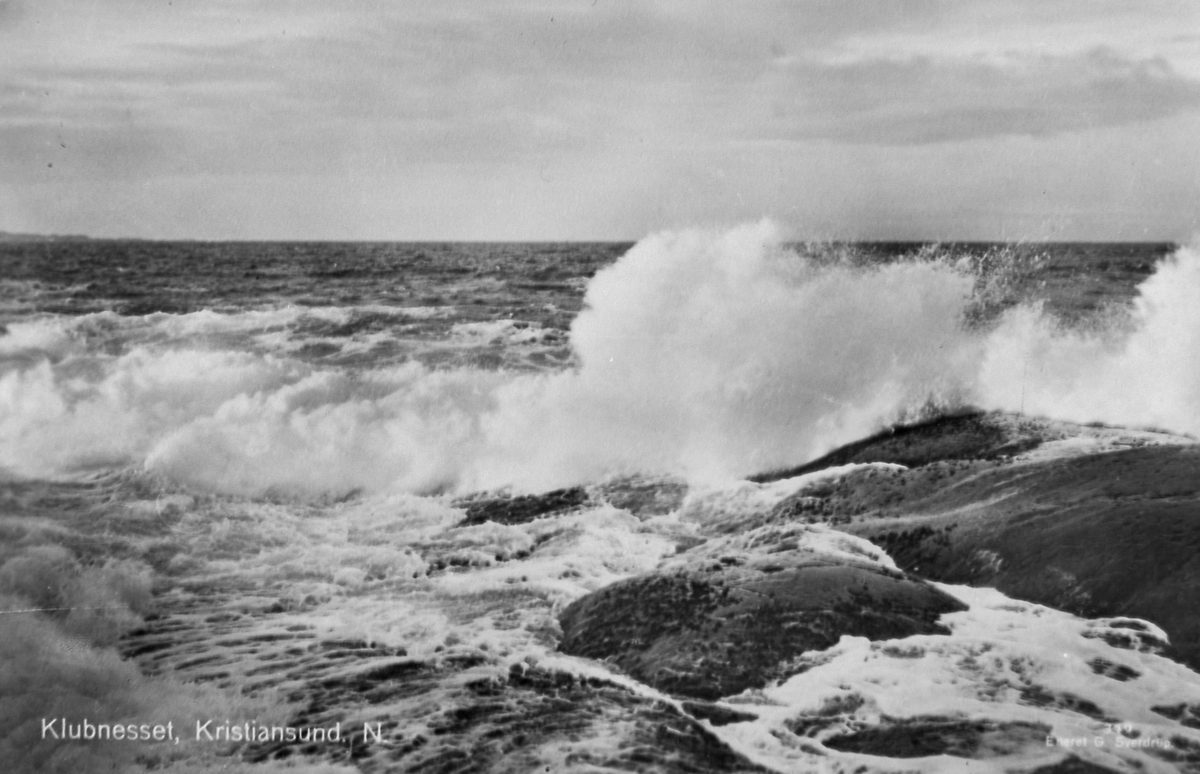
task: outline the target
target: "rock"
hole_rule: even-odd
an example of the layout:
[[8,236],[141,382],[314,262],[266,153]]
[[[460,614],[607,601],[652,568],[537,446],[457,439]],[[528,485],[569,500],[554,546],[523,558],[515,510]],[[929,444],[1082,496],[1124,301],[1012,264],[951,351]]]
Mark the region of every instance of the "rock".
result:
[[[558,649],[568,654],[609,661],[639,680],[669,693],[712,701],[803,670],[792,662],[804,652],[827,649],[845,634],[879,640],[922,634],[949,634],[937,621],[941,614],[966,609],[962,603],[922,581],[865,559],[858,561],[820,549],[829,532],[814,528],[806,545],[803,533],[769,533],[783,542],[762,546],[763,531],[726,542],[710,541],[703,552],[669,568],[609,585],[570,604],[559,617],[564,635]],[[757,544],[758,552],[744,550]],[[722,547],[731,551],[720,557]]]
[[835,736],[822,740],[823,745],[834,750],[891,758],[910,758],[943,755],[965,758],[990,758],[1001,752],[1039,742],[1052,730],[1047,725],[1017,722],[1003,723],[985,720],[967,720],[939,717],[918,717],[902,719],[883,716],[878,724],[866,727],[853,733]]
[[917,467],[944,460],[989,460],[1017,454],[1037,447],[1043,439],[1033,426],[1021,426],[1005,420],[1004,416],[974,411],[956,415],[942,416],[925,422],[896,426],[863,440],[843,446],[811,462],[795,467],[751,477],[751,481],[765,483],[852,463],[885,462]]
[[489,521],[509,525],[526,523],[538,518],[560,512],[573,510],[587,503],[589,499],[587,492],[580,487],[556,490],[542,494],[512,497],[500,497],[461,501],[455,504],[466,509],[467,516],[458,526],[468,526],[482,524]]
[[685,701],[680,704],[686,713],[698,719],[707,720],[714,726],[720,726],[757,720],[758,716],[754,714],[740,711],[724,706],[707,702]]
[[[1197,670],[1200,666],[1200,448],[1192,439],[1160,432],[1080,425],[993,412],[963,414],[890,430],[833,451],[821,459],[793,469],[754,477],[754,481],[770,481],[848,463],[887,462],[908,466],[907,470],[858,469],[803,490],[780,502],[771,512],[745,524],[804,522],[830,524],[884,548],[900,568],[924,578],[950,583],[993,587],[1008,595],[1088,617],[1127,616],[1151,620],[1166,631],[1165,654]],[[1136,633],[1110,633],[1109,638],[1145,650]]]
[[1034,769],[1028,774],[1118,774],[1116,770],[1085,761],[1076,756],[1071,755],[1056,763]]
[[[1193,446],[1148,446],[1077,457],[998,467],[974,472],[932,492],[902,500],[903,516],[893,517],[867,503],[851,523],[838,526],[882,546],[901,568],[929,579],[948,583],[991,586],[1012,597],[1043,604],[1086,617],[1119,616],[1145,619],[1160,625],[1171,641],[1164,654],[1200,670],[1200,448]],[[1109,634],[1137,648],[1145,636],[1132,629]]]

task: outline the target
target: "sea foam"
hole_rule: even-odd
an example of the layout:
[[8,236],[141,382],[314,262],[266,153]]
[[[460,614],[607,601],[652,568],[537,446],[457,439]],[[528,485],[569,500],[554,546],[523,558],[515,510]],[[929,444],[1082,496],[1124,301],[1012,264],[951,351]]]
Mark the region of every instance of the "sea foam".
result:
[[852,261],[817,260],[788,248],[776,226],[764,222],[723,230],[694,230],[653,234],[593,277],[568,335],[575,360],[569,367],[535,373],[462,367],[433,369],[414,362],[355,370],[297,361],[283,352],[250,351],[213,334],[213,330],[285,325],[293,312],[228,320],[206,313],[139,317],[137,336],[112,332],[127,323],[113,315],[43,319],[0,337],[0,466],[18,475],[59,476],[99,465],[140,465],[196,489],[250,495],[343,495],[354,491],[427,493],[504,487],[531,490],[588,482],[619,473],[670,473],[709,485],[803,461],[892,423],[963,405],[1028,412],[1060,418],[1200,432],[1200,321],[1190,301],[1200,292],[1200,254],[1181,248],[1141,285],[1131,311],[1118,324],[1087,332],[1066,329],[1035,305],[1016,306],[983,326],[972,316],[979,284],[970,270],[950,259],[925,259],[866,266]]

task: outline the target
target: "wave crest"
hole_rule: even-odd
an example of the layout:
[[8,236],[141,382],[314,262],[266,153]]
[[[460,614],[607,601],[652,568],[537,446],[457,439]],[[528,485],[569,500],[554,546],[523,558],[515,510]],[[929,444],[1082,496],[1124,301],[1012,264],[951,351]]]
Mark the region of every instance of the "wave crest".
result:
[[[52,322],[9,335],[12,354],[0,367],[0,465],[21,475],[57,475],[96,465],[140,464],[199,489],[242,494],[342,495],[357,490],[428,492],[502,487],[536,489],[573,484],[619,473],[671,473],[708,483],[802,462],[897,420],[965,404],[1074,419],[1200,432],[1200,323],[1190,303],[1200,289],[1200,254],[1181,249],[1144,283],[1124,323],[1093,332],[1066,329],[1035,305],[1017,305],[980,318],[980,303],[995,304],[995,266],[984,273],[945,252],[886,264],[824,259],[786,247],[776,227],[766,222],[721,231],[692,230],[651,235],[593,278],[569,336],[576,364],[570,369],[539,373],[464,368],[434,369],[411,363],[359,371],[303,363],[281,356],[191,345],[184,336],[164,345],[148,335],[119,355],[64,342]],[[156,315],[158,326],[179,327],[170,315]]]

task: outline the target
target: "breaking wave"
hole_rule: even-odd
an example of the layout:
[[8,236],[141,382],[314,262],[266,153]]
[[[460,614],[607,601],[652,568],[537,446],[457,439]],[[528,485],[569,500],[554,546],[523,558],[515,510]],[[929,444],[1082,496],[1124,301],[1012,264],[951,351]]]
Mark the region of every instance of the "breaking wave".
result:
[[1070,420],[1156,428],[1193,435],[1200,434],[1200,311],[1193,302],[1200,290],[1200,252],[1185,246],[1157,266],[1156,271],[1139,286],[1131,310],[1098,330],[1080,331],[1064,328],[1035,308],[1021,307],[1010,311],[988,338],[973,386],[980,405]]
[[238,494],[340,495],[355,491],[458,491],[505,486],[526,489],[572,484],[622,472],[671,473],[712,482],[803,461],[895,421],[966,404],[1086,421],[1153,426],[1200,433],[1200,314],[1190,302],[1200,291],[1200,255],[1182,248],[1141,286],[1133,307],[1121,322],[1084,332],[1065,328],[1035,305],[1014,306],[985,325],[970,324],[979,284],[969,269],[949,259],[919,260],[872,266],[813,259],[786,248],[776,228],[765,222],[721,231],[686,231],[651,235],[593,278],[569,338],[576,359],[570,368],[534,373],[472,368],[430,368],[414,362],[356,370],[298,361],[282,353],[223,346],[206,333],[220,320],[153,315],[160,338],[144,334],[118,347],[109,335],[93,346],[77,318],[52,318],[12,326],[0,340],[0,466],[19,476],[58,476],[102,466],[141,465],[192,487]]

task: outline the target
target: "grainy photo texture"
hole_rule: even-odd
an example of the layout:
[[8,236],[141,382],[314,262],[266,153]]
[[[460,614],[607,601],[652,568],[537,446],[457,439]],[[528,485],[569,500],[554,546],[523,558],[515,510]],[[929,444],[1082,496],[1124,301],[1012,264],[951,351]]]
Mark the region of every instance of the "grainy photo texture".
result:
[[0,770],[17,773],[308,774],[742,773],[1090,774],[1200,772],[1200,77],[1200,4],[1162,0],[764,1],[0,0]]

